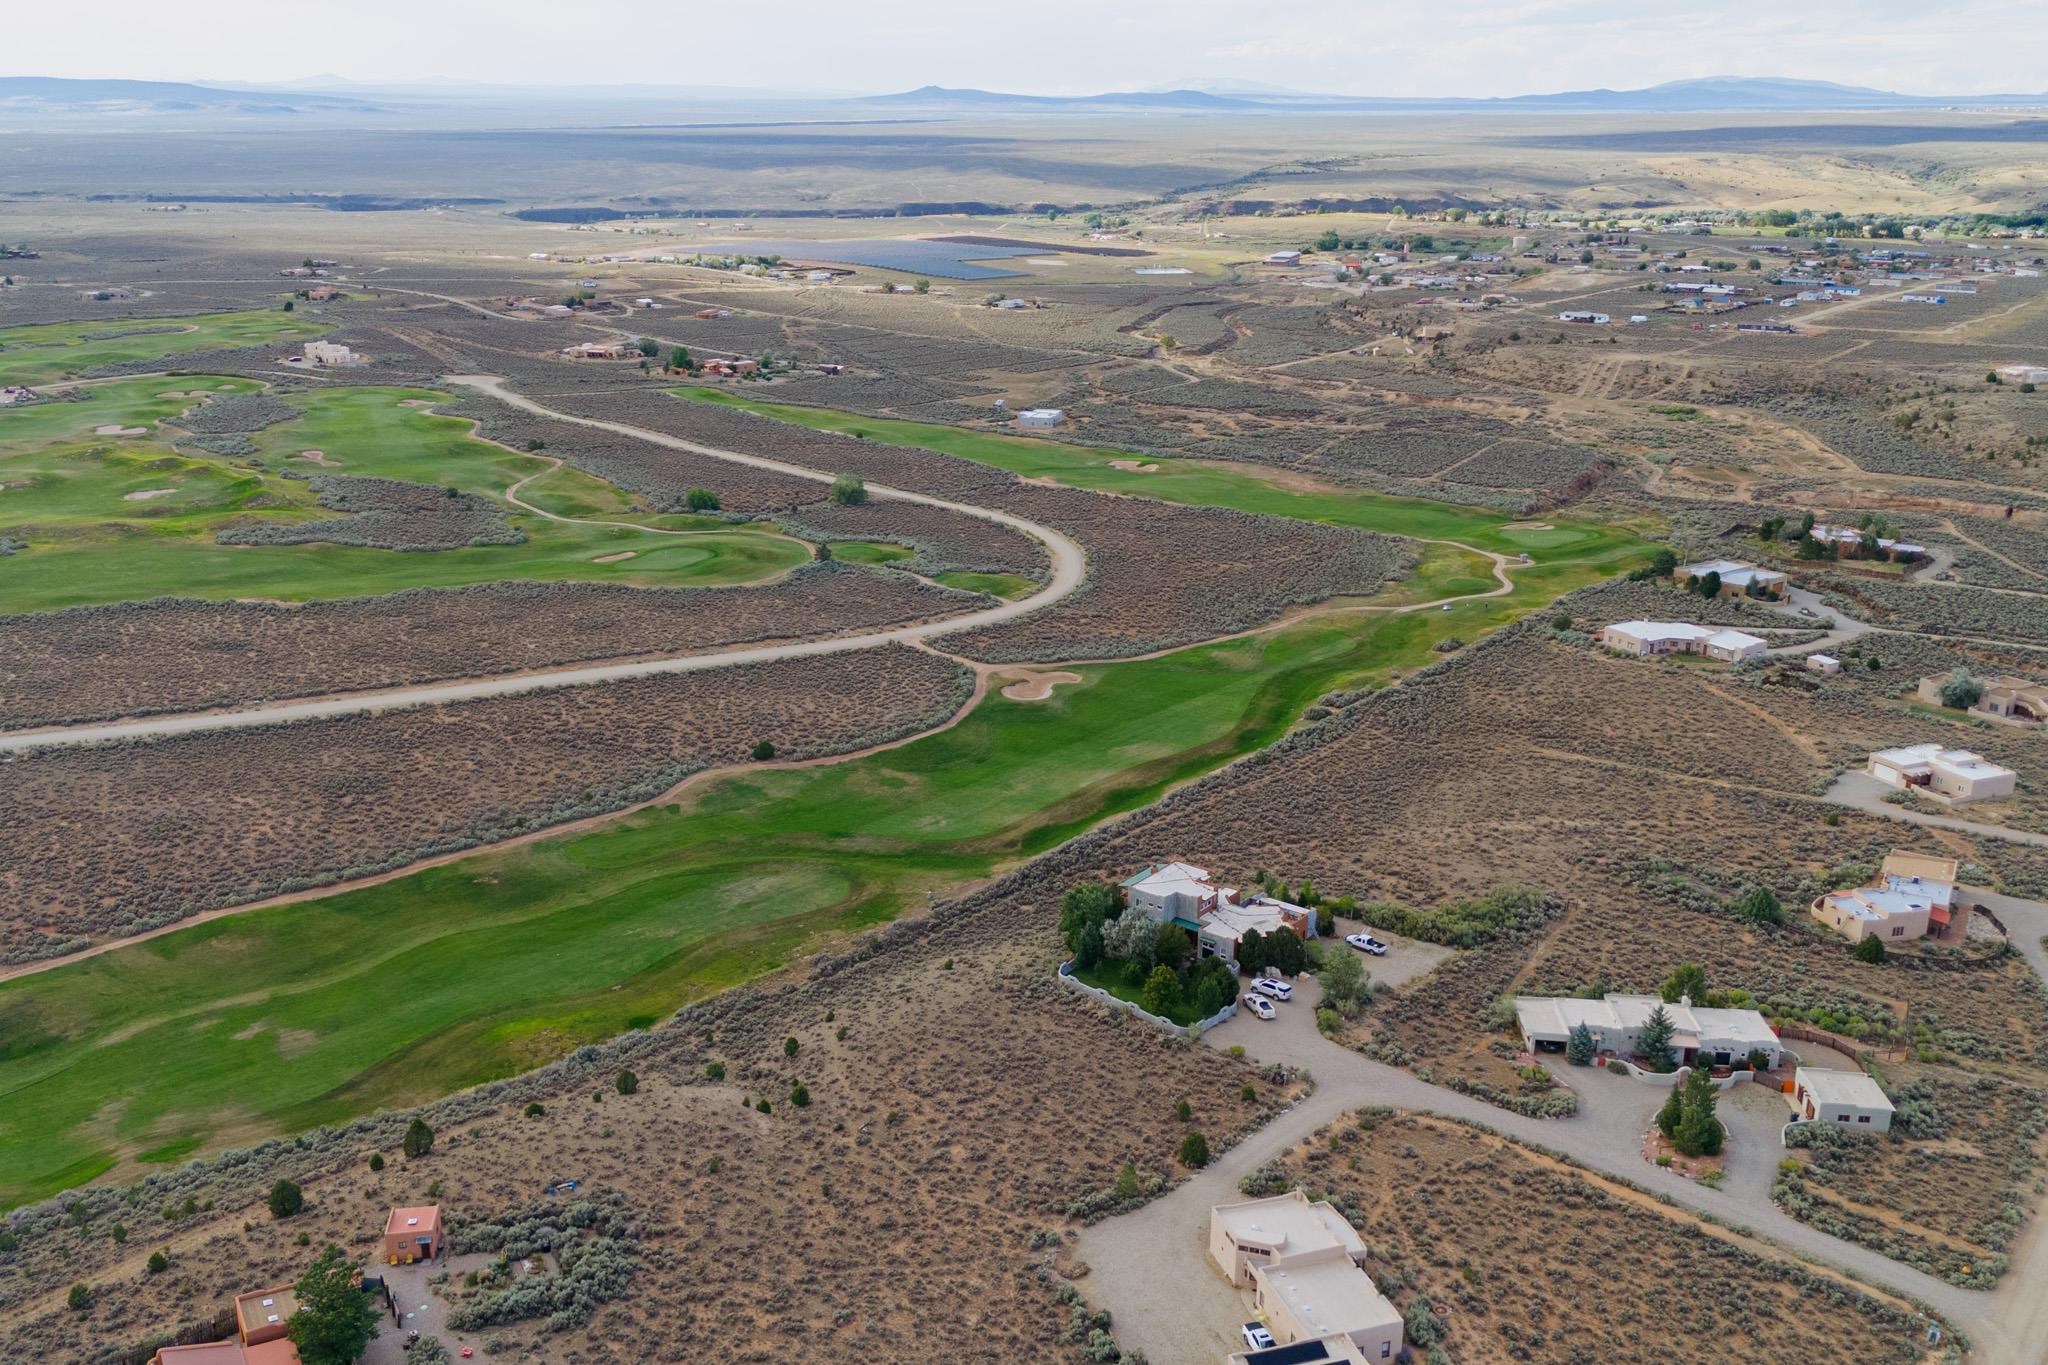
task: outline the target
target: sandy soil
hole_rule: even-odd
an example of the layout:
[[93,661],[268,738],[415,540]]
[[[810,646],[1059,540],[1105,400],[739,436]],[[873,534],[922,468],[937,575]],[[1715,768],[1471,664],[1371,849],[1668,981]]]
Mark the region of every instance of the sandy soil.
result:
[[173,494],[178,490],[174,488],[158,488],[133,491],[123,495],[123,501],[130,502],[142,502]]
[[595,558],[593,562],[604,564],[619,562],[636,557],[637,551],[627,550]]
[[341,462],[328,458],[323,451],[316,449],[309,449],[300,451],[295,458],[323,467],[340,467]]
[[1150,463],[1141,463],[1134,460],[1119,459],[1110,461],[1111,466],[1121,470],[1139,472],[1155,472],[1160,467],[1156,464]]
[[1515,522],[1505,524],[1498,529],[1505,531],[1541,531],[1554,529],[1553,524],[1538,522]]
[[103,424],[94,428],[94,434],[105,436],[142,436],[148,434],[146,428],[122,426],[118,424]]
[[1001,690],[1001,696],[1016,701],[1034,701],[1048,699],[1057,686],[1082,682],[1081,675],[1065,671],[1040,672],[1011,670],[998,674],[998,678],[1011,679]]

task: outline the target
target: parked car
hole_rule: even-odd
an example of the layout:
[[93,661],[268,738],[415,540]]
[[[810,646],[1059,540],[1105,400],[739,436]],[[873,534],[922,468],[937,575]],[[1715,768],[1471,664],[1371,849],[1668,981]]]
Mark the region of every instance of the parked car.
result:
[[1366,933],[1357,933],[1346,936],[1345,942],[1355,948],[1376,956],[1384,956],[1388,951],[1388,946]]
[[1277,1013],[1272,1003],[1261,995],[1251,994],[1244,997],[1244,1004],[1258,1018],[1269,1021],[1275,1018]]
[[1286,1001],[1291,999],[1292,987],[1289,983],[1273,979],[1262,978],[1254,982],[1252,989],[1278,1001]]
[[1269,1350],[1275,1346],[1275,1339],[1267,1328],[1257,1321],[1244,1323],[1240,1332],[1249,1350]]

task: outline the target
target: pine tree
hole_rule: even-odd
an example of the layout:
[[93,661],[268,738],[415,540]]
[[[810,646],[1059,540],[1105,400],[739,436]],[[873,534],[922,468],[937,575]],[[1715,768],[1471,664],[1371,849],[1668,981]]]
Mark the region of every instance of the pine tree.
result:
[[1651,1070],[1662,1073],[1672,1070],[1672,1044],[1674,1025],[1666,1009],[1660,1004],[1650,1015],[1638,1034],[1638,1051],[1649,1063]]
[[1687,1156],[1709,1156],[1718,1154],[1722,1144],[1722,1133],[1716,1117],[1718,1090],[1713,1083],[1709,1069],[1703,1065],[1696,1065],[1673,1097],[1679,1101],[1682,1113],[1671,1139],[1678,1150]]
[[1675,1139],[1682,1124],[1684,1115],[1682,1097],[1678,1087],[1674,1087],[1657,1113],[1655,1121],[1659,1129],[1667,1139]]
[[1595,1055],[1595,1045],[1589,1027],[1582,1021],[1571,1030],[1567,1040],[1566,1055],[1567,1062],[1574,1066],[1585,1066],[1590,1065]]
[[1660,992],[1664,1001],[1668,1003],[1677,1003],[1688,997],[1693,1004],[1705,1004],[1708,984],[1704,969],[1697,964],[1687,963],[1679,966],[1665,982]]
[[421,1119],[416,1117],[412,1120],[403,1136],[402,1143],[402,1150],[407,1157],[416,1159],[424,1156],[432,1150],[434,1139],[434,1131]]

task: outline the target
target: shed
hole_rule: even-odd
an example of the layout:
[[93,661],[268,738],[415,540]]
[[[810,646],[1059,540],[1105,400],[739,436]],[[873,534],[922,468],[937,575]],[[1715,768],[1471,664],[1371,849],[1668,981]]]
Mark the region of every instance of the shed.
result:
[[383,1249],[388,1263],[396,1264],[435,1259],[443,1252],[443,1232],[440,1206],[395,1207],[389,1213],[383,1239]]

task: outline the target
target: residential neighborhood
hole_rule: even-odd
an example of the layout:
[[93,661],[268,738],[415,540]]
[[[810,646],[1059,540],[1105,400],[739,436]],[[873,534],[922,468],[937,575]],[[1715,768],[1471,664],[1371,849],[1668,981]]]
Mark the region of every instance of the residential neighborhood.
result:
[[1673,574],[1673,581],[1682,586],[1690,586],[1696,591],[1704,591],[1703,585],[1714,585],[1712,596],[1784,597],[1789,586],[1786,574],[1733,560],[1718,559],[1680,566]]

